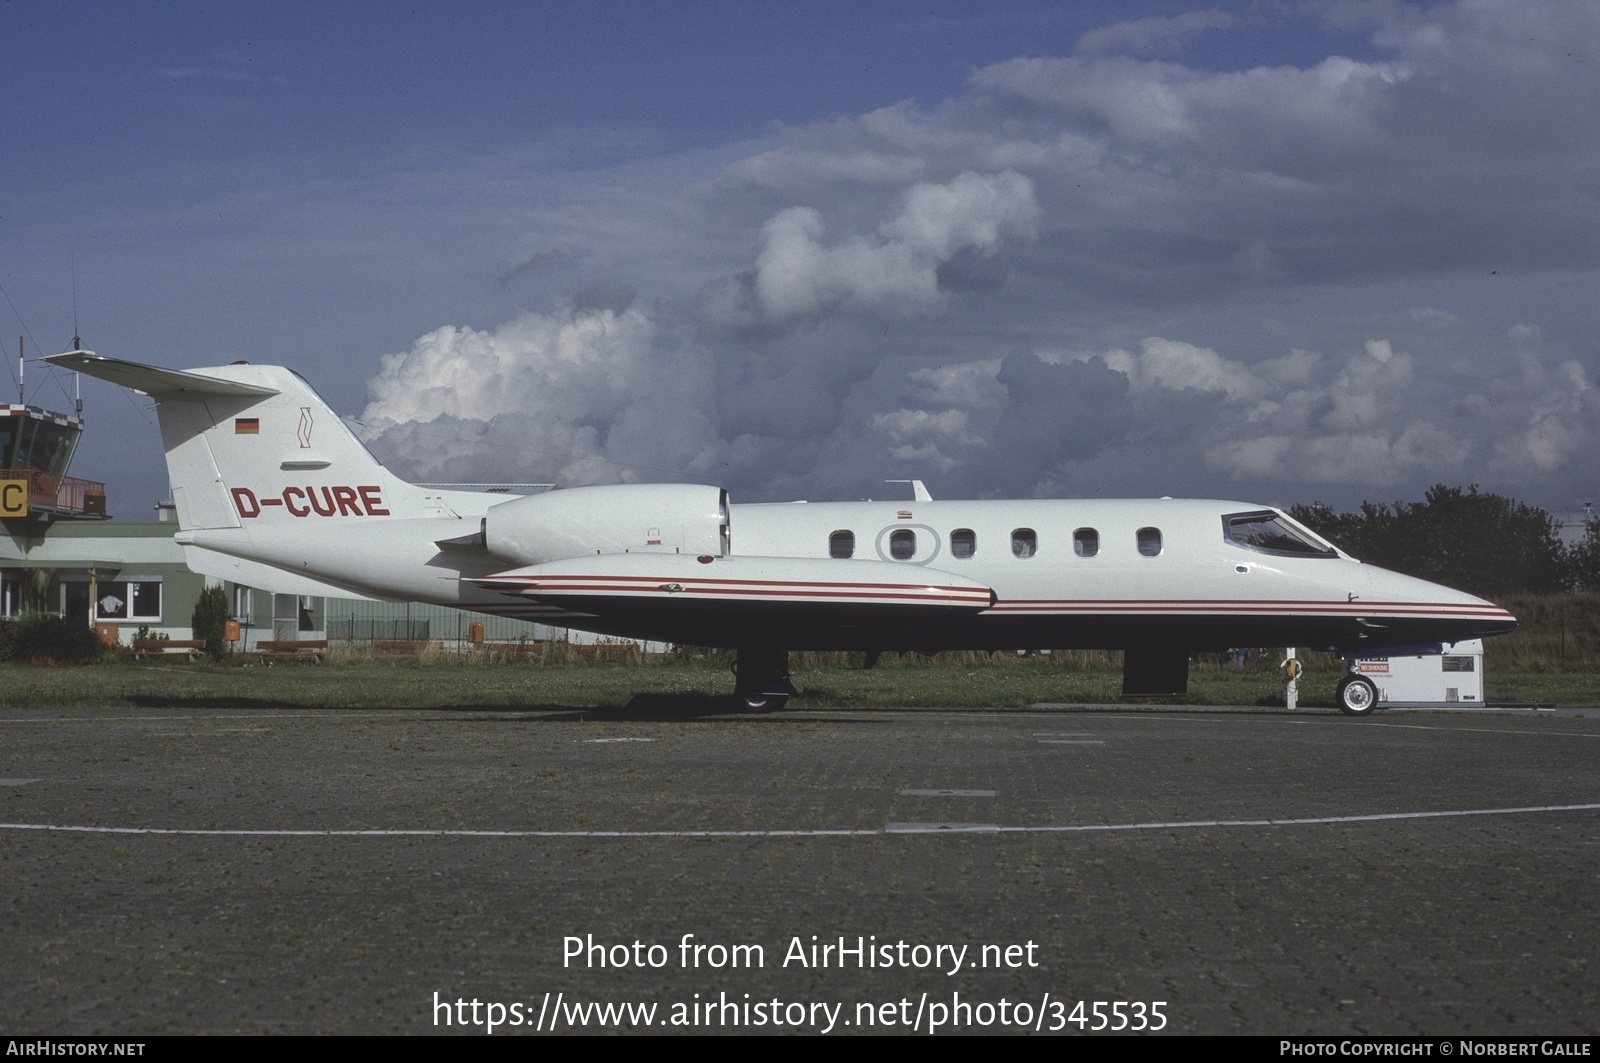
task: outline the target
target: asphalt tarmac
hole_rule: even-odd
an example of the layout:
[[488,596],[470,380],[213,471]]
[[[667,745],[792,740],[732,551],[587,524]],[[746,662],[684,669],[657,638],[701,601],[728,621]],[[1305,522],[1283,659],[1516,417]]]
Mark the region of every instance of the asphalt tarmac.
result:
[[1381,713],[1369,719],[1257,709],[709,713],[692,705],[646,702],[614,711],[37,710],[0,717],[0,1034],[457,1033],[497,1038],[549,1032],[1087,1032],[1098,1026],[1174,1034],[1597,1034],[1600,1024],[1600,711]]

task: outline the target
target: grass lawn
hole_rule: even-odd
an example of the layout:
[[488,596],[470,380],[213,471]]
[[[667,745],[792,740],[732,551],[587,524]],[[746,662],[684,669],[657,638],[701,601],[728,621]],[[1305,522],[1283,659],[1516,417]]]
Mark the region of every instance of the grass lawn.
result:
[[[83,666],[0,665],[0,711],[68,707],[100,707],[509,708],[622,706],[639,694],[686,698],[731,694],[732,682],[725,665],[717,660],[682,663],[475,666],[463,664],[334,660],[326,665],[296,664],[245,667],[204,663],[105,663]],[[793,679],[800,695],[789,704],[795,708],[1022,707],[1041,702],[1077,704],[1119,702],[1120,670],[1113,667],[1073,667],[1048,658],[1020,659],[966,655],[958,661],[889,658],[871,671],[839,663],[796,661]],[[1148,699],[1157,704],[1256,705],[1282,701],[1277,672],[1198,663],[1192,668],[1189,695],[1176,699]],[[1488,669],[1488,699],[1552,702],[1565,706],[1600,706],[1600,674],[1591,672],[1497,671]],[[1315,659],[1301,682],[1301,705],[1331,707],[1336,673]]]

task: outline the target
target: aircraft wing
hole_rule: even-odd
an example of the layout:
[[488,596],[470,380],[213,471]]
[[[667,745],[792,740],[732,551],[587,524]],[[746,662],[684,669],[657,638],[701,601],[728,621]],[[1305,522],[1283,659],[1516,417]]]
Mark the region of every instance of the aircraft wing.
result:
[[761,631],[823,631],[918,624],[977,614],[994,603],[994,592],[982,583],[941,570],[879,561],[639,552],[571,558],[489,575],[471,583],[593,616],[614,630],[645,632],[647,637],[690,642],[738,632],[747,638]]

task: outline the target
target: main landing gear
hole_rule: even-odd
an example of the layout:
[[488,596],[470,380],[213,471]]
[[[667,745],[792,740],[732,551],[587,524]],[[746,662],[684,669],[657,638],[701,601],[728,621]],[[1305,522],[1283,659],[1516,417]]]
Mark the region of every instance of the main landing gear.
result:
[[735,678],[735,699],[747,710],[757,712],[777,711],[783,709],[790,696],[796,693],[790,681],[787,650],[769,647],[741,647],[732,668]]

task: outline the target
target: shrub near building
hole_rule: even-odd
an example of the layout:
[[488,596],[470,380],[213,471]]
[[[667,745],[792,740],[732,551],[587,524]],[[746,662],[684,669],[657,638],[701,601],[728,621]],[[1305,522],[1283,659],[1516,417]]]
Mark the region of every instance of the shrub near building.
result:
[[227,653],[228,647],[225,637],[226,623],[230,615],[227,593],[220,587],[212,586],[202,591],[194,608],[191,619],[193,639],[205,641],[205,652],[214,659],[221,660]]
[[[81,621],[53,615],[33,615],[18,620],[12,629],[13,636],[10,642],[10,659],[33,664],[87,664],[100,659],[107,650],[106,645]],[[5,649],[6,640],[0,634],[0,652]]]

